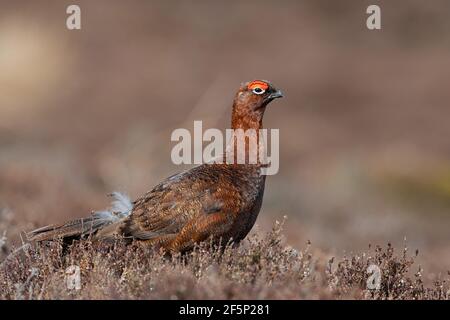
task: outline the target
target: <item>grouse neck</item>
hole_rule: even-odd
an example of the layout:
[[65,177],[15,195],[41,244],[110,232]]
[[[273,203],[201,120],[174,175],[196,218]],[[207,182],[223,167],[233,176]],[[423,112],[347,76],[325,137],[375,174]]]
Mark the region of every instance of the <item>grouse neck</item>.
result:
[[265,106],[261,107],[247,103],[244,103],[237,99],[235,99],[233,106],[231,123],[232,133],[231,137],[228,142],[226,150],[226,162],[236,164],[244,164],[261,165],[264,161],[265,154],[264,141],[261,132],[263,126],[262,121],[265,109]]
[[232,133],[226,148],[226,162],[234,164],[243,164],[260,165],[264,163],[265,157],[265,149],[264,138],[261,130],[263,126],[259,124],[254,127],[249,127],[245,122],[246,126],[241,126],[233,127]]
[[258,114],[257,112],[256,114],[248,113],[243,115],[237,112],[233,112],[232,118],[231,127],[234,130],[241,129],[245,131],[251,129],[257,130],[262,129],[263,126],[262,121],[262,114]]

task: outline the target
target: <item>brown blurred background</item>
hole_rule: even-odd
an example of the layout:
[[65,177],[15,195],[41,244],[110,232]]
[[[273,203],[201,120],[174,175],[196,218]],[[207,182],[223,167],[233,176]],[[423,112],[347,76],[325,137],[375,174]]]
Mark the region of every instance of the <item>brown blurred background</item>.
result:
[[[285,98],[272,104],[266,112],[265,127],[280,129],[281,150],[279,174],[268,178],[264,205],[257,222],[260,230],[268,229],[275,220],[287,215],[286,236],[289,244],[302,249],[307,241],[327,254],[338,256],[388,242],[420,251],[419,262],[437,274],[450,270],[450,89],[450,2],[445,0],[363,1],[137,1],[40,1],[0,1],[0,237],[5,230],[9,243],[18,241],[20,231],[45,224],[86,215],[92,210],[108,207],[106,194],[114,190],[124,191],[135,198],[169,175],[182,169],[170,162],[170,132],[179,127],[192,128],[194,120],[204,120],[204,127],[228,128],[231,100],[241,82],[258,78],[270,80],[285,93]],[[370,31],[365,27],[368,4],[379,4],[382,10],[382,31]],[[81,6],[82,30],[66,30],[66,8],[70,3]]]

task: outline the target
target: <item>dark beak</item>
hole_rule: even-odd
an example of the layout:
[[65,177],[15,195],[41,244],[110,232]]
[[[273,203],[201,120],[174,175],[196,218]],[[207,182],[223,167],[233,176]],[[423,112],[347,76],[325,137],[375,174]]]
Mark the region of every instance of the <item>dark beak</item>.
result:
[[268,99],[272,100],[278,98],[282,98],[283,96],[282,92],[279,90],[276,91],[272,93],[268,96]]

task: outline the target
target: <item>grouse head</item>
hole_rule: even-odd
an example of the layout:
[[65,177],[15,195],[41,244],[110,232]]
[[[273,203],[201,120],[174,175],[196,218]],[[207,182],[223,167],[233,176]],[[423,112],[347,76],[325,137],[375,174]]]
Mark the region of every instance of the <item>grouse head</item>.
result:
[[270,82],[263,80],[256,80],[242,84],[235,97],[233,105],[232,118],[232,129],[260,129],[262,126],[262,121],[265,109],[268,104],[275,99],[283,97],[283,95],[280,90],[276,89]]

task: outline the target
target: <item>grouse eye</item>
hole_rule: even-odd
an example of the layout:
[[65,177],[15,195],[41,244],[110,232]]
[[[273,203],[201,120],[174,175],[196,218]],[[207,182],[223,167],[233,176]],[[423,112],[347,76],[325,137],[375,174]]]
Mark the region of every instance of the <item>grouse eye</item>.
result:
[[253,94],[261,95],[265,93],[269,88],[269,84],[264,81],[259,80],[255,80],[248,84],[248,90],[251,90]]
[[251,91],[255,94],[260,95],[264,93],[265,91],[265,90],[259,87],[256,87]]

